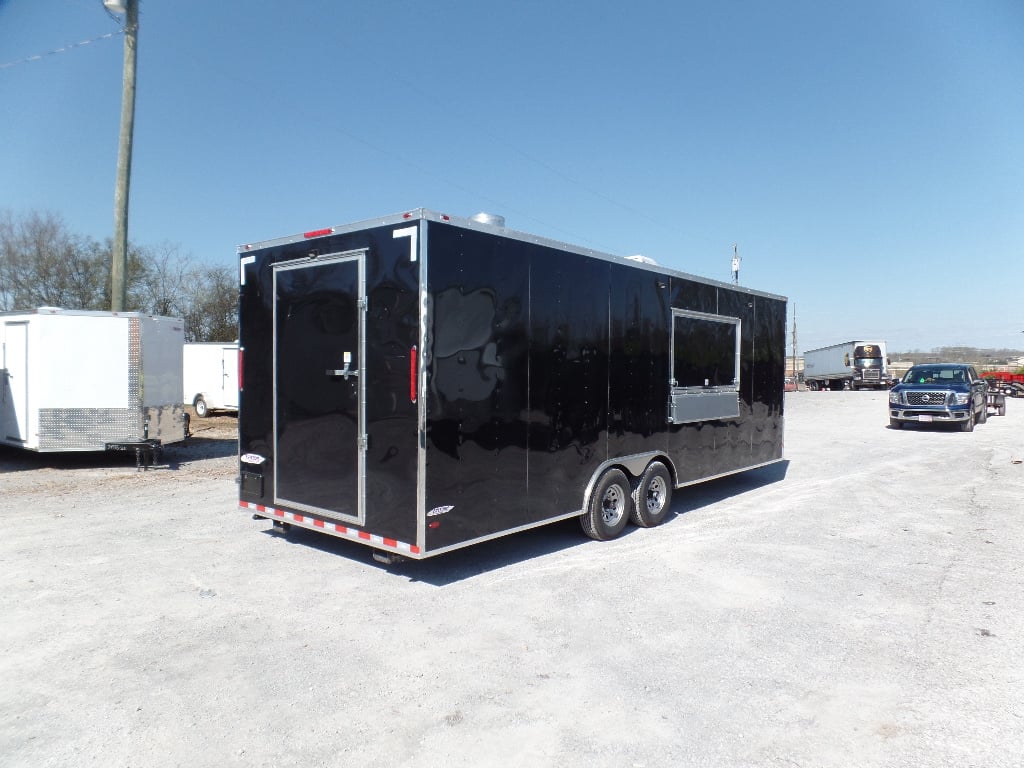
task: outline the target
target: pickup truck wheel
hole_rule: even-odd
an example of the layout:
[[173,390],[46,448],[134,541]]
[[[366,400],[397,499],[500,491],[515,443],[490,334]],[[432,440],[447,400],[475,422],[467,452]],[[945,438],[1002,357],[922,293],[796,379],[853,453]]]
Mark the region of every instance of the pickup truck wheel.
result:
[[600,478],[592,493],[587,509],[580,518],[582,527],[587,536],[598,541],[612,540],[622,533],[631,516],[632,501],[630,484],[625,474],[620,470],[612,468],[606,471]]
[[201,418],[205,418],[209,416],[209,410],[205,401],[202,397],[197,397],[194,403],[194,407],[197,417]]
[[980,412],[977,420],[979,424],[983,424],[987,423],[988,411],[987,401],[983,406]]
[[633,504],[631,512],[631,519],[636,525],[647,528],[657,526],[663,522],[668,512],[672,493],[672,481],[668,469],[660,462],[655,461],[648,466],[639,481],[633,493]]
[[972,432],[974,428],[975,420],[975,416],[973,411],[970,411],[968,417],[968,419],[961,423],[960,427],[962,432]]
[[902,428],[902,422],[899,420],[894,418],[890,418],[889,425],[891,429],[898,430]]

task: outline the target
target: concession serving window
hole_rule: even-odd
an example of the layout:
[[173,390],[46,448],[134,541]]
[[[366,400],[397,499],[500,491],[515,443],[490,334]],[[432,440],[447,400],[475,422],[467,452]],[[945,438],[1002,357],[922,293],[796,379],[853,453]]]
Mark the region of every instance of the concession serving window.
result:
[[739,384],[741,321],[737,318],[672,309],[671,387],[668,422],[678,424],[739,417]]

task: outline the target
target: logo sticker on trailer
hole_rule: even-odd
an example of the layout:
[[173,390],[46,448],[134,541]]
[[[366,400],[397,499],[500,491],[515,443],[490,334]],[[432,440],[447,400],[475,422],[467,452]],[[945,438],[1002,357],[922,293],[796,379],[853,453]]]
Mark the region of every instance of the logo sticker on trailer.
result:
[[243,463],[259,465],[265,462],[266,458],[258,454],[252,453],[246,453],[240,457],[241,462]]
[[430,510],[427,514],[428,517],[439,516],[445,514],[453,509],[455,505],[446,505],[444,506],[440,506]]

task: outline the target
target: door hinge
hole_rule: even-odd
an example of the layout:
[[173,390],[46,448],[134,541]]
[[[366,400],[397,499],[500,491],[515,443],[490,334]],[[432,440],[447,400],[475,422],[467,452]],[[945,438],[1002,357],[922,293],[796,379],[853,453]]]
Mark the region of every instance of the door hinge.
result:
[[357,300],[357,306],[361,311],[366,311],[368,306],[368,300],[364,297]]
[[359,450],[366,451],[369,449],[369,436],[363,433],[358,439]]

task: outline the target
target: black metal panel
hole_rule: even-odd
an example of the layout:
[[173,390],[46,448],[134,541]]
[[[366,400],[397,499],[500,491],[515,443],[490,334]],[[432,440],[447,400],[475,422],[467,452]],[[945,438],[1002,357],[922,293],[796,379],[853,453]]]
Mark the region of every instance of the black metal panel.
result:
[[528,321],[529,258],[521,244],[492,234],[436,223],[427,224],[427,256],[430,330],[424,360],[427,372],[426,433],[426,466],[427,550],[433,550],[525,524],[530,520],[527,498],[527,416],[529,412]]
[[668,366],[671,314],[669,304],[669,281],[667,277],[626,264],[611,264],[609,268],[610,285],[611,331],[608,385],[609,393],[609,457],[621,457],[643,452],[667,450],[667,414],[670,373]]
[[256,453],[268,459],[260,468],[264,478],[261,495],[259,483],[248,483],[241,491],[240,500],[269,505],[274,496],[273,479],[273,264],[365,248],[366,314],[366,355],[367,399],[365,428],[369,443],[366,461],[366,529],[372,533],[415,544],[416,536],[417,444],[417,406],[409,397],[410,350],[418,343],[419,327],[418,287],[420,262],[410,260],[410,239],[393,237],[394,226],[385,226],[269,247],[241,255],[256,259],[245,268],[246,278],[239,294],[239,335],[242,352],[242,385],[239,416],[239,453]]
[[754,322],[755,329],[752,372],[752,411],[755,428],[752,440],[752,456],[755,461],[761,463],[783,458],[785,352],[787,305],[785,300],[758,296],[754,298],[755,315]]
[[[669,426],[668,434],[669,451],[678,473],[677,482],[687,482],[720,473],[716,470],[718,464],[715,454],[716,446],[724,441],[731,424],[734,431],[737,427],[738,419],[727,421],[708,421]],[[719,290],[717,286],[683,278],[673,277],[670,282],[670,307],[712,314],[727,314],[719,311]],[[740,420],[744,413],[742,399],[740,409]]]
[[753,294],[741,288],[732,288],[680,278],[672,278],[672,307],[741,319],[739,416],[735,418],[675,426],[670,429],[671,454],[677,465],[680,482],[689,482],[765,463],[782,458],[782,416],[786,303],[782,300]]
[[609,263],[552,249],[534,249],[530,299],[530,442],[529,470],[531,519],[538,520],[564,514],[581,508],[584,489],[596,467],[607,458],[609,313]]

